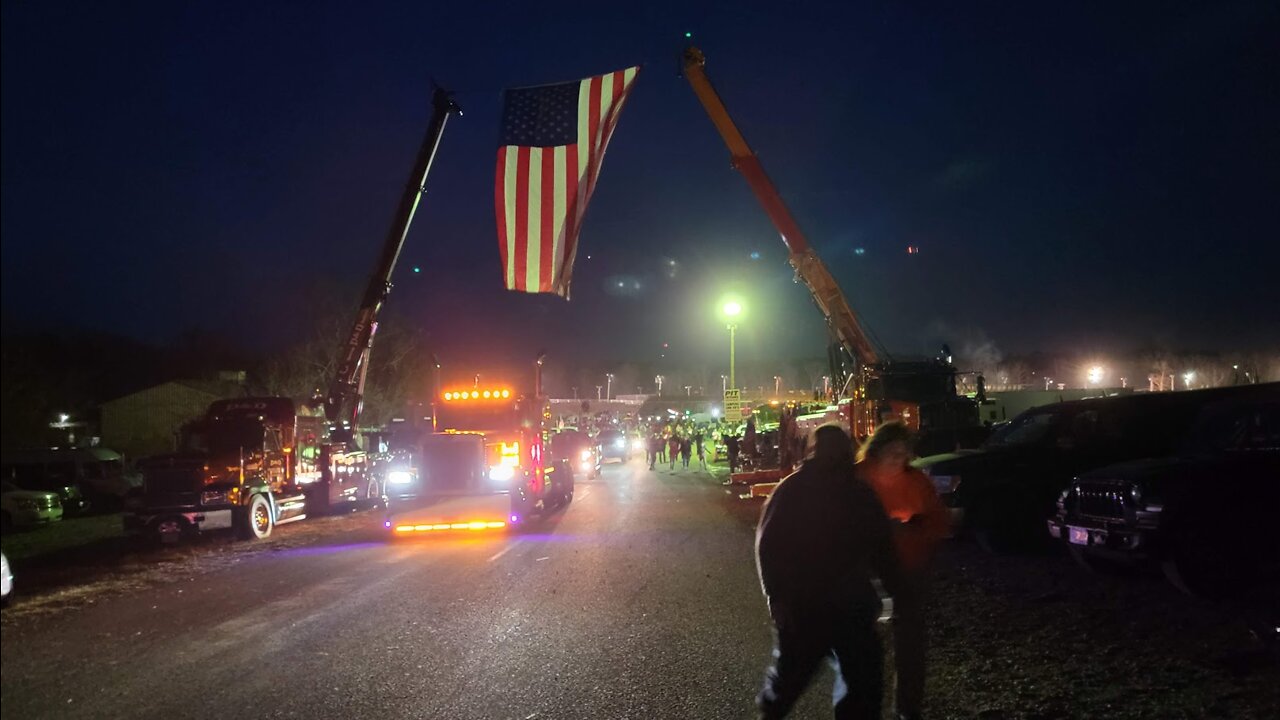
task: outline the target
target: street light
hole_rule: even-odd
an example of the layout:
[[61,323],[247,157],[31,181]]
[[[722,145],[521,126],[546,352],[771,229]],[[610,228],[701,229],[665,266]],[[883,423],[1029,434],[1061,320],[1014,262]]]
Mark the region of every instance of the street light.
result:
[[726,322],[730,335],[730,359],[728,381],[728,385],[733,385],[736,389],[735,363],[736,341],[736,332],[738,320],[744,314],[744,306],[741,300],[733,297],[727,297],[722,300],[720,311]]
[[723,375],[722,373],[721,377],[722,381],[722,391],[727,392],[728,382],[728,375]]
[[1095,385],[1099,385],[1105,377],[1105,369],[1101,366],[1092,366],[1087,373],[1087,377],[1090,384]]
[[780,387],[781,377],[774,375],[773,378],[775,382],[775,398],[780,397]]
[[664,376],[660,375],[656,375],[654,379],[656,386],[657,390],[657,394],[660,398],[661,395]]
[[614,379],[614,375],[610,373],[605,375],[607,380],[605,397],[606,400],[611,400],[611,385]]
[[1188,371],[1183,374],[1184,385],[1184,389],[1191,389],[1193,383],[1196,377],[1196,371]]

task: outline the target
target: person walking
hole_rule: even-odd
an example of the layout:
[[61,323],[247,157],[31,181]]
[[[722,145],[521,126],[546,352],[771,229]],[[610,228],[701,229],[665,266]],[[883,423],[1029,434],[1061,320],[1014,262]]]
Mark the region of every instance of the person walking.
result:
[[707,467],[704,437],[702,433],[698,433],[695,437],[696,454],[699,462],[700,469],[706,471]]
[[664,440],[659,433],[652,430],[647,442],[648,458],[648,465],[650,471],[654,470],[664,444]]
[[668,443],[668,450],[670,461],[670,470],[674,470],[680,453],[681,441],[678,435],[673,434]]
[[688,436],[681,439],[680,451],[683,467],[683,468],[688,469],[692,455],[692,441]]
[[925,677],[925,603],[929,562],[939,541],[951,534],[949,515],[928,477],[922,472],[910,467],[914,437],[909,428],[899,420],[881,424],[858,451],[856,468],[859,476],[875,491],[892,523],[897,554],[902,573],[900,592],[894,598],[892,623],[895,667],[894,698],[896,715],[901,720],[917,720],[922,717]]
[[774,658],[756,702],[762,719],[784,718],[806,688],[823,659],[831,660],[838,675],[833,697],[836,720],[880,720],[883,656],[875,626],[882,604],[872,579],[878,579],[891,596],[898,594],[899,574],[889,521],[874,491],[855,476],[853,445],[847,433],[838,425],[824,425],[815,431],[813,456],[778,485],[763,509],[756,536],[757,569],[775,631]]

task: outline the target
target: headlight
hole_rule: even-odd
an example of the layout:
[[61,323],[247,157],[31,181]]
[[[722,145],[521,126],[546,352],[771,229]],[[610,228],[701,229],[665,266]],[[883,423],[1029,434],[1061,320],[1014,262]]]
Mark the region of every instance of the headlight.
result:
[[615,447],[621,448],[625,447],[625,442],[623,439],[619,438],[619,439],[615,440]]
[[1143,496],[1142,488],[1139,485],[1135,484],[1130,487],[1129,494],[1133,504],[1138,505],[1142,502]]
[[514,468],[509,465],[501,464],[490,467],[489,476],[490,480],[498,482],[503,482],[511,480],[514,476]]
[[585,461],[590,460],[592,456],[592,452],[589,450],[582,450],[580,455],[581,459]]
[[645,441],[638,439],[633,441],[632,446],[634,450],[645,450]]
[[228,504],[230,502],[230,492],[226,490],[219,490],[217,491],[205,491],[201,493],[201,505],[213,505]]
[[397,470],[395,471],[390,471],[387,475],[387,480],[389,484],[400,485],[410,484],[413,480],[413,475],[411,472],[403,470]]

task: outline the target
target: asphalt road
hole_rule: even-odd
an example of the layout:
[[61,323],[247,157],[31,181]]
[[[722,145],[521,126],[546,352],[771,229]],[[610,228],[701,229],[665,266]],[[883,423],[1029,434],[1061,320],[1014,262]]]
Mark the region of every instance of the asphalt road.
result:
[[[6,718],[60,717],[553,718],[749,718],[770,646],[769,626],[752,563],[752,529],[713,478],[692,470],[648,472],[640,463],[607,466],[601,480],[581,483],[572,506],[526,534],[386,541],[366,514],[358,531],[318,537],[304,545],[245,555],[240,561],[173,583],[106,597],[97,603],[26,622],[5,624],[2,647],[0,713]],[[827,700],[816,687],[798,715],[822,714]]]

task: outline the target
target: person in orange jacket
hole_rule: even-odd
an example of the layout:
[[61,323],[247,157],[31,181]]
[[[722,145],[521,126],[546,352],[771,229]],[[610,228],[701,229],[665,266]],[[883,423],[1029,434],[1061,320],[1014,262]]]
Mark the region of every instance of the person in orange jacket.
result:
[[898,719],[905,720],[920,718],[924,694],[925,662],[925,626],[924,607],[929,563],[939,541],[950,535],[949,516],[929,478],[922,472],[910,466],[914,437],[909,428],[900,421],[881,424],[858,451],[856,467],[860,478],[876,492],[894,528],[894,539],[902,574],[902,588],[894,597],[893,616],[893,640],[895,652],[895,707]]

